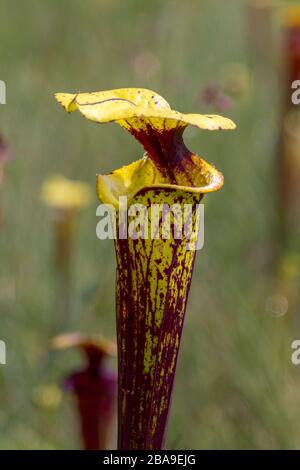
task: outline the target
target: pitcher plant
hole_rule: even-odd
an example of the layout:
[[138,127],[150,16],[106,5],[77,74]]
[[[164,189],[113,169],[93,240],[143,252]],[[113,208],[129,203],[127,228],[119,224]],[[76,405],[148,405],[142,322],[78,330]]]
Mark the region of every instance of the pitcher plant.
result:
[[[183,133],[188,124],[208,131],[234,129],[236,125],[229,119],[215,115],[185,114],[172,110],[166,100],[153,91],[143,89],[129,88],[94,93],[56,94],[56,99],[69,113],[77,109],[88,119],[97,123],[116,122],[130,133],[143,145],[145,152],[142,158],[107,175],[97,175],[97,192],[100,200],[114,209],[119,230],[115,230],[116,235],[115,246],[117,265],[116,292],[118,359],[118,449],[163,449],[183,324],[194,265],[200,227],[199,204],[204,194],[218,190],[223,184],[223,176],[219,171],[186,147],[183,141]],[[128,206],[127,215],[132,230],[124,230],[124,216],[121,204],[125,196]],[[184,230],[177,230],[186,206],[192,208],[184,222]],[[158,206],[162,208],[153,228],[152,209]],[[140,210],[138,222],[135,218],[137,206]],[[166,227],[165,221],[169,217],[170,225]]]

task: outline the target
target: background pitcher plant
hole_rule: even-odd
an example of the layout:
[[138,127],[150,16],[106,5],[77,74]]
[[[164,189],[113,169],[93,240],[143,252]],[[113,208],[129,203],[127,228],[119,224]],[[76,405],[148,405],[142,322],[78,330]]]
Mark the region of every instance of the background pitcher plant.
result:
[[[117,266],[116,294],[119,384],[118,397],[118,449],[159,449],[163,447],[181,336],[196,252],[190,244],[197,241],[188,239],[185,229],[181,239],[174,236],[177,214],[171,210],[169,237],[162,237],[164,217],[162,212],[157,222],[155,237],[120,237],[118,233],[115,242]],[[173,110],[161,96],[149,90],[131,88],[92,93],[66,94],[58,93],[56,98],[68,112],[78,110],[89,120],[99,123],[116,122],[132,134],[143,146],[145,150],[143,158],[115,171],[108,175],[97,175],[97,194],[103,203],[112,205],[120,215],[119,196],[127,196],[128,204],[141,204],[148,213],[147,221],[151,220],[151,207],[155,204],[169,207],[175,204],[179,211],[188,203],[193,209],[188,224],[189,232],[197,234],[198,226],[196,208],[205,193],[216,191],[223,185],[223,177],[220,172],[185,146],[182,136],[187,125],[209,130],[235,129],[235,125],[231,120],[215,115],[183,114]]]
[[77,414],[81,431],[83,445],[85,450],[102,450],[106,449],[110,439],[115,410],[115,403],[117,387],[117,375],[114,370],[106,364],[108,359],[116,355],[116,347],[114,342],[106,339],[99,335],[86,335],[74,332],[58,335],[52,339],[52,348],[55,350],[64,350],[70,348],[76,348],[83,353],[86,359],[86,363],[84,367],[73,371],[64,381],[64,389],[73,392],[76,398]]

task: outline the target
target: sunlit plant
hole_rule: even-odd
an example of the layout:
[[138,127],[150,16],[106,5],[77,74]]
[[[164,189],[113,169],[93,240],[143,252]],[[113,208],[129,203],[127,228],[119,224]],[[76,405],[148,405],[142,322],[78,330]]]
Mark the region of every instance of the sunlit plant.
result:
[[[196,253],[184,234],[181,239],[176,238],[172,229],[168,240],[162,238],[163,217],[158,220],[157,237],[147,239],[116,236],[115,244],[117,267],[116,294],[119,386],[118,391],[118,449],[161,449],[164,445],[166,428],[185,313]],[[183,205],[190,204],[195,208],[205,193],[216,191],[223,185],[223,177],[220,172],[185,146],[182,136],[186,126],[192,125],[201,129],[213,130],[234,129],[235,125],[231,120],[215,115],[183,114],[173,110],[163,98],[154,92],[142,89],[120,89],[103,92],[71,94],[57,94],[56,98],[68,112],[79,110],[86,118],[97,123],[116,122],[132,134],[143,146],[145,150],[143,158],[109,174],[97,176],[97,192],[102,203],[112,204],[120,214],[119,196],[127,196],[129,204],[139,203],[150,211],[153,204]],[[196,211],[192,211],[189,223],[190,230],[196,233],[199,228]],[[176,218],[173,213],[172,218],[173,227]]]

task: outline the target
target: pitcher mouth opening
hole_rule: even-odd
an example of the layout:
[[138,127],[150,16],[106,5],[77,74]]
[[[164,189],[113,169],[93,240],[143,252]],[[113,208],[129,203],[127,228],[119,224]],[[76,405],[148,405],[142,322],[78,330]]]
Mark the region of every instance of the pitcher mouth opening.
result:
[[96,185],[98,198],[104,203],[111,204],[118,209],[119,205],[119,197],[123,196],[127,196],[129,202],[142,190],[146,189],[163,188],[169,188],[175,190],[203,194],[216,191],[223,186],[224,180],[222,173],[207,162],[196,155],[193,154],[191,158],[194,170],[192,184],[172,184],[169,179],[160,172],[149,157],[145,157],[128,165],[116,170],[109,174],[105,175],[97,175]]

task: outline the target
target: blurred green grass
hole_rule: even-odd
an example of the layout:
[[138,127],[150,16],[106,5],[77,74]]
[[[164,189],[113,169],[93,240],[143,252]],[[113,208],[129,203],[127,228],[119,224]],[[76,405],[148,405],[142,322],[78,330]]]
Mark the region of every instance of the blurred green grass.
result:
[[[59,321],[55,298],[56,291],[52,253],[53,237],[50,212],[42,206],[39,194],[42,181],[51,174],[62,173],[68,177],[85,180],[94,188],[96,172],[108,172],[139,157],[143,150],[117,126],[94,126],[77,115],[67,116],[52,98],[56,91],[91,91],[122,87],[136,86],[154,89],[168,100],[174,108],[187,112],[207,112],[198,98],[205,83],[216,79],[227,62],[247,63],[244,0],[199,0],[179,1],[97,0],[81,1],[53,0],[17,2],[2,0],[0,7],[2,22],[0,33],[0,78],[7,83],[7,104],[0,107],[1,119],[0,131],[12,145],[16,159],[7,168],[5,184],[1,197],[5,221],[0,233],[0,338],[7,342],[7,365],[0,368],[0,448],[37,449],[76,448],[80,445],[70,396],[64,396],[58,407],[48,408],[35,403],[35,390],[42,384],[60,383],[65,375],[82,361],[75,352],[57,353],[48,360],[48,342]],[[235,106],[230,115],[239,124],[236,132],[223,134],[192,132],[187,134],[186,140],[191,148],[224,172],[225,188],[205,199],[205,247],[199,254],[192,288],[176,382],[168,435],[168,448],[297,448],[300,442],[300,386],[298,369],[290,365],[290,336],[284,333],[284,320],[271,317],[265,310],[265,303],[273,288],[272,262],[276,235],[277,209],[275,186],[278,90],[274,81],[268,83],[266,78],[255,86],[249,99]],[[69,322],[69,330],[98,331],[112,337],[115,332],[114,297],[114,260],[112,243],[98,241],[95,236],[97,196],[91,206],[81,214],[78,226],[73,277],[72,315]],[[145,53],[155,61],[150,74],[136,58]]]

